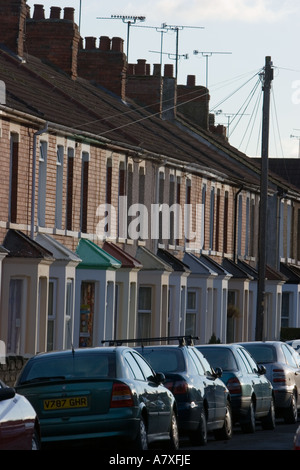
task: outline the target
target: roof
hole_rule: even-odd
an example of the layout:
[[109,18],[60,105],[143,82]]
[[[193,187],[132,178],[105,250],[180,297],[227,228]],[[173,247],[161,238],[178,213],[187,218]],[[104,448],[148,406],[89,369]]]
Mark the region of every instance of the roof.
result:
[[113,243],[105,241],[105,242],[102,247],[104,251],[105,251],[115,258],[119,261],[121,262],[122,268],[139,269],[143,267],[141,263],[136,259],[127,253],[119,247]]
[[52,253],[55,260],[62,261],[79,263],[81,260],[74,252],[70,250],[52,237],[48,235],[44,234],[38,234],[35,239],[36,242]]
[[49,250],[45,248],[34,240],[29,237],[22,232],[18,230],[9,229],[6,235],[3,243],[3,247],[9,251],[7,258],[33,258],[53,260],[53,254]]
[[187,164],[196,171],[208,171],[223,179],[238,184],[252,185],[259,188],[259,169],[256,163],[251,161],[247,156],[213,134],[194,127],[201,138],[196,138],[194,132],[187,132],[186,122],[179,126],[173,122],[167,121],[128,100],[126,103],[102,87],[81,78],[73,80],[64,73],[28,54],[23,62],[0,46],[0,79],[6,83],[6,109],[12,112],[17,111],[36,117],[55,126],[62,126],[73,131],[75,138],[93,138],[98,145],[117,144],[145,155],[160,158],[164,156],[174,162]]
[[121,262],[116,259],[90,240],[86,239],[80,239],[79,243],[76,250],[77,255],[83,260],[77,267],[77,269],[91,269],[102,270],[117,269],[121,267]]
[[157,252],[158,257],[159,257],[165,262],[169,264],[175,272],[181,272],[188,273],[190,272],[190,268],[183,262],[175,256],[170,253],[166,250],[159,248]]

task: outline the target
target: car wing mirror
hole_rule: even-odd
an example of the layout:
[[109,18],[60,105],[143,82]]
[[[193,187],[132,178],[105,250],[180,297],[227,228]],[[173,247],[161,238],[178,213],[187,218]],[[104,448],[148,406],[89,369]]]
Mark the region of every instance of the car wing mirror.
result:
[[166,379],[165,380],[165,375],[162,373],[156,373],[155,378],[155,382],[159,384],[163,384],[164,383]]
[[11,387],[0,388],[0,401],[2,401],[13,398],[15,395],[15,389]]

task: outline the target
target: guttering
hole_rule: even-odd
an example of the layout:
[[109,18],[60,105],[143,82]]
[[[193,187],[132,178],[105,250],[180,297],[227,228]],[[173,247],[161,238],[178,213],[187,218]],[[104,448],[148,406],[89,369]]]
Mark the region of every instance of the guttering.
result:
[[46,124],[44,128],[34,133],[33,142],[33,152],[32,173],[32,191],[31,212],[31,239],[34,239],[35,215],[35,196],[36,190],[35,192],[36,180],[36,155],[37,137],[47,132],[48,130],[48,122],[46,122]]

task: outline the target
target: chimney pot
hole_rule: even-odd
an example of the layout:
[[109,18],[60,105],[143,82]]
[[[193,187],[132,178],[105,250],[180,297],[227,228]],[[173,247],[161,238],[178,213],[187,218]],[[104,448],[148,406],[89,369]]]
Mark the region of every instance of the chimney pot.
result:
[[194,87],[196,84],[196,79],[195,75],[188,75],[187,78],[187,86]]
[[135,71],[136,75],[146,75],[146,60],[144,59],[138,59],[135,67]]
[[112,51],[119,52],[123,52],[123,46],[124,40],[121,38],[117,37],[113,37],[112,40]]
[[50,13],[50,18],[53,19],[60,19],[61,8],[59,7],[52,6],[50,10],[51,10]]
[[110,38],[106,36],[101,36],[99,46],[100,50],[104,51],[108,51],[110,50],[110,46],[111,42]]
[[65,7],[64,10],[64,18],[65,20],[69,20],[73,22],[74,22],[74,15],[75,9],[70,7]]
[[161,64],[154,64],[153,67],[153,75],[156,76],[161,76]]
[[164,76],[167,77],[173,77],[173,65],[171,64],[165,64],[164,69]]
[[91,50],[96,48],[96,38],[94,37],[86,37],[85,40],[85,45],[86,50]]
[[45,19],[45,17],[44,6],[40,4],[35,4],[34,7],[33,19],[36,20],[40,20]]

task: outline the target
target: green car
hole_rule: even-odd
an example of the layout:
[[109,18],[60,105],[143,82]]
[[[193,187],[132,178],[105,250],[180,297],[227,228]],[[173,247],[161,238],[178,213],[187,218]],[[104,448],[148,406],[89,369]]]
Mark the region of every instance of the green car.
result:
[[27,362],[16,383],[16,390],[27,398],[35,409],[40,420],[42,445],[49,443],[65,443],[87,439],[100,438],[100,442],[111,442],[115,437],[135,449],[146,450],[149,444],[158,441],[166,441],[169,449],[177,450],[179,446],[177,423],[177,411],[175,399],[171,392],[163,386],[164,376],[155,372],[148,363],[139,353],[128,347],[118,346],[80,349],[38,354]]

